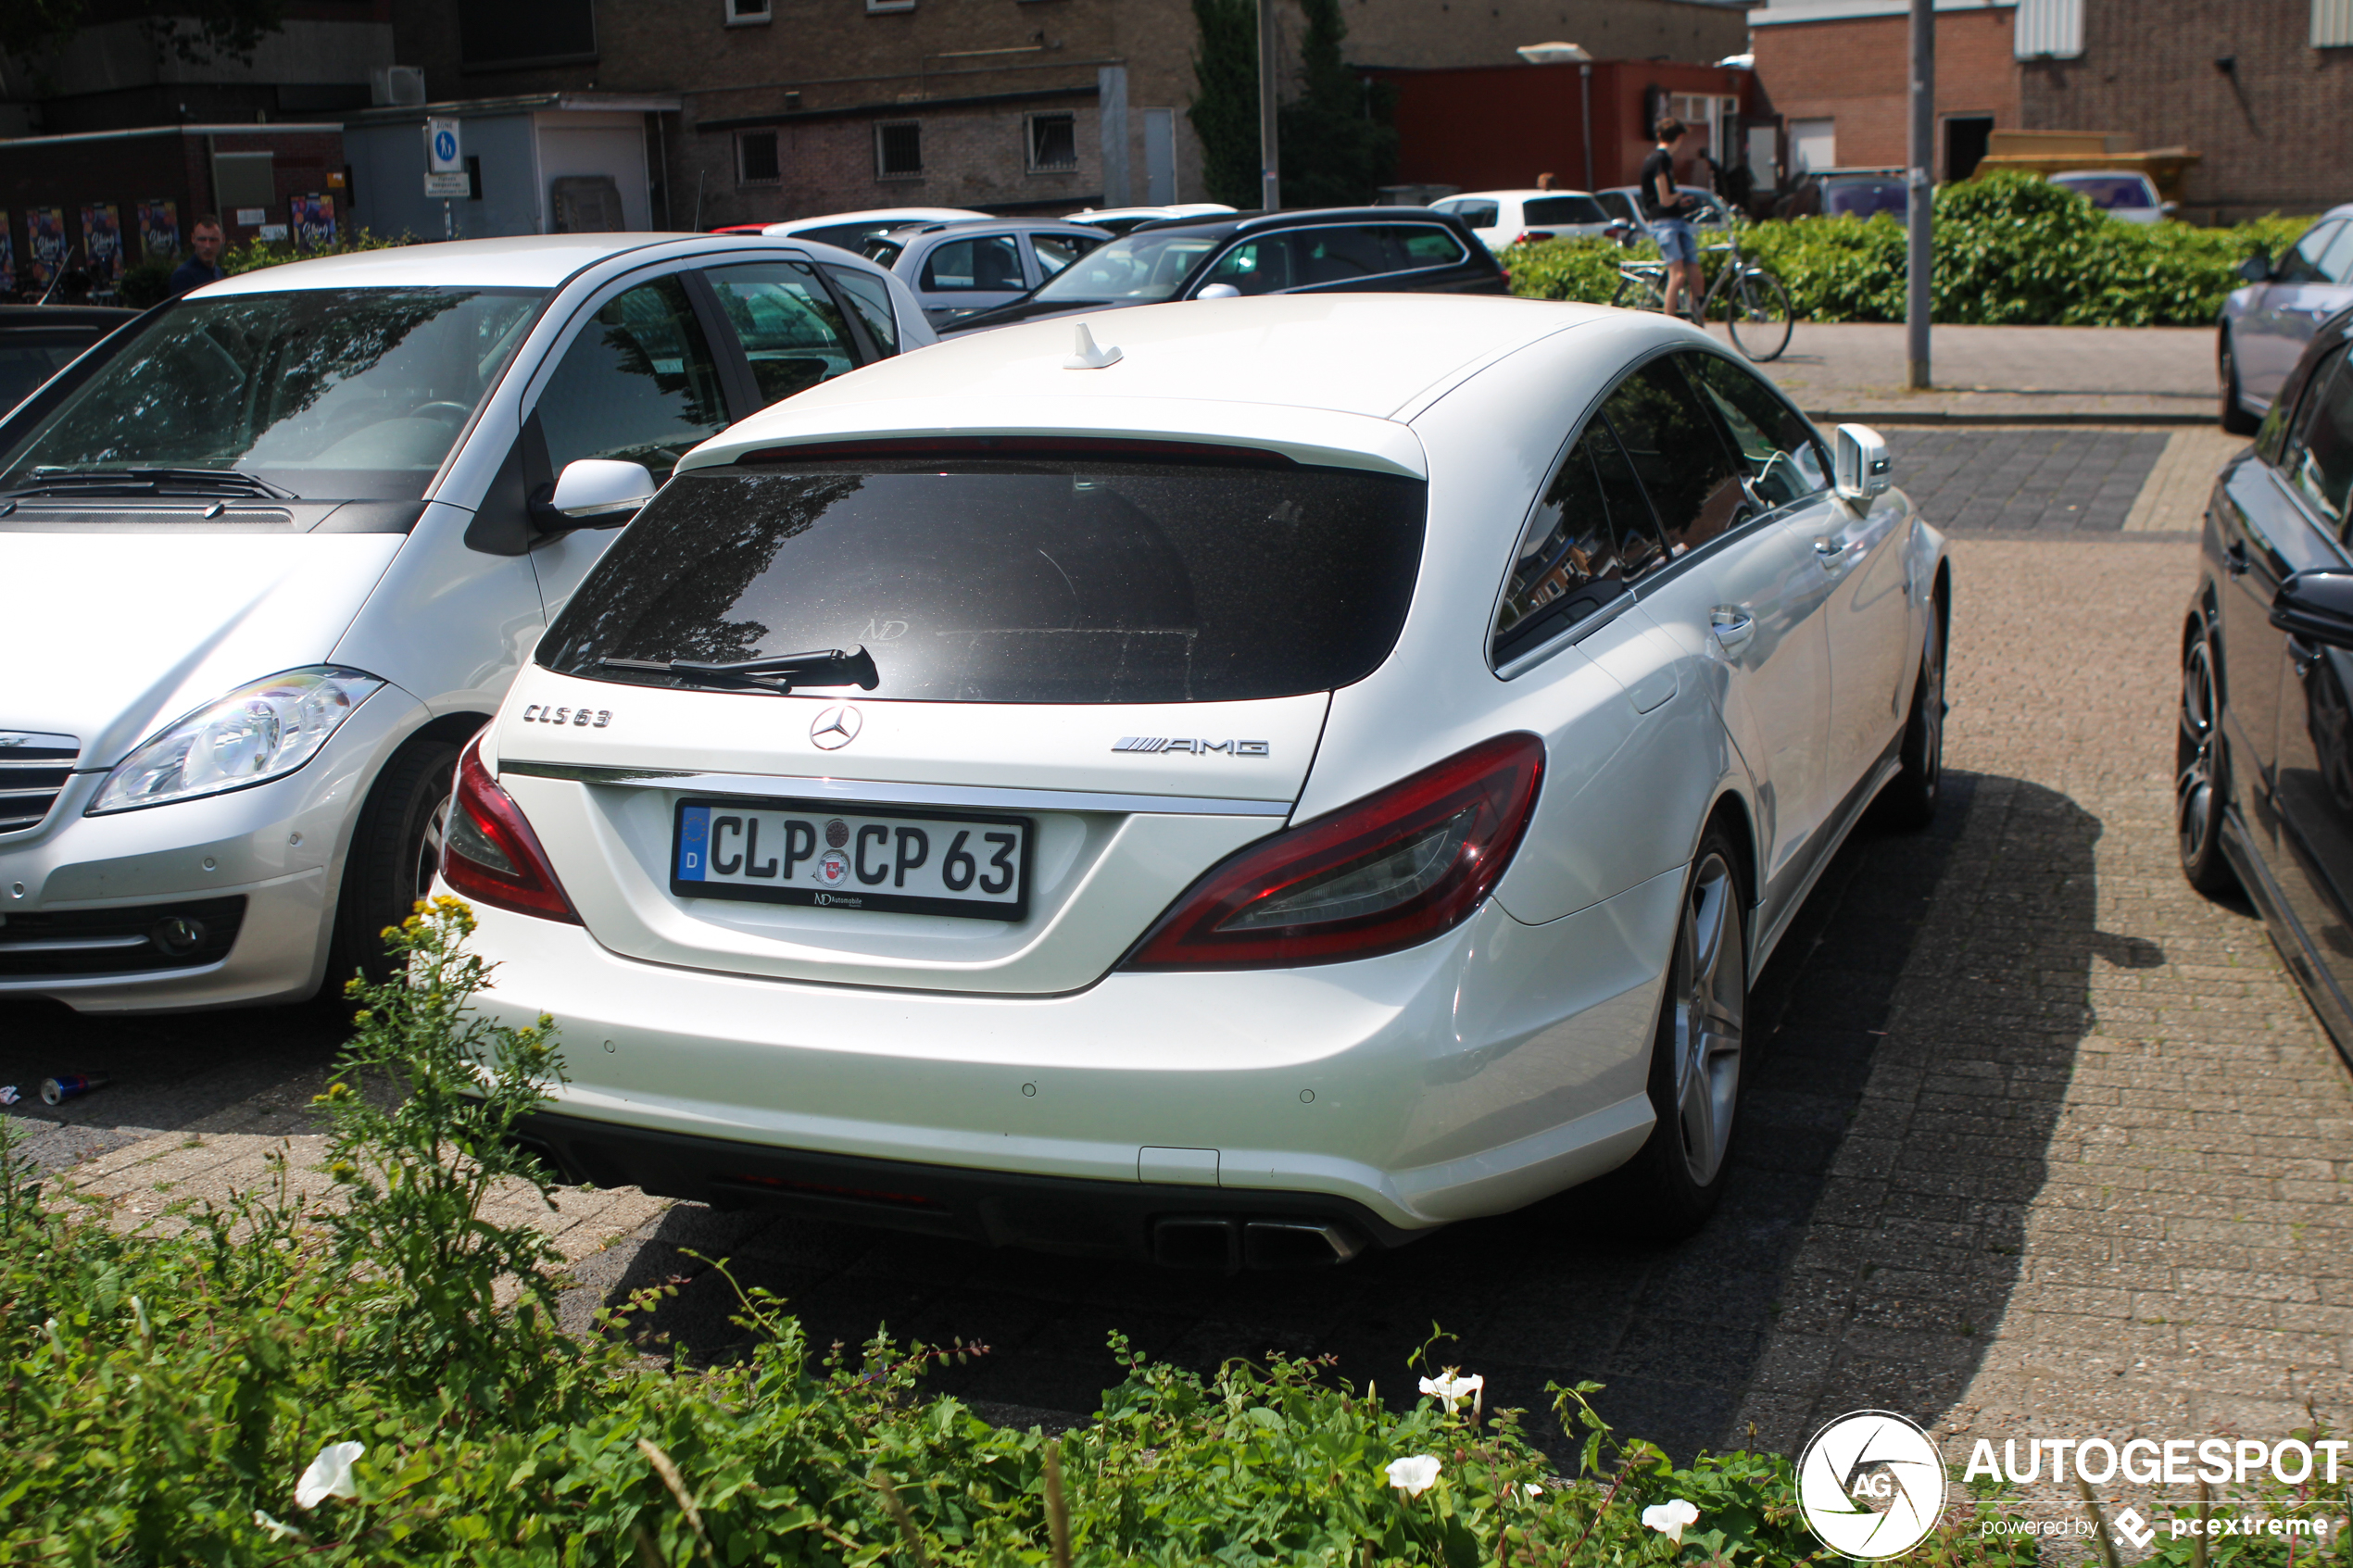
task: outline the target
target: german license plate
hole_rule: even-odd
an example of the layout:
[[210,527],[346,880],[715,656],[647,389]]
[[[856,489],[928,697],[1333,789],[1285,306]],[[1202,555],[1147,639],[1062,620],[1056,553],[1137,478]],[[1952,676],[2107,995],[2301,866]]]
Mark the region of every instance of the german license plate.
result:
[[849,807],[809,801],[683,799],[676,808],[670,886],[677,896],[1017,921],[1026,916],[1034,827],[1029,818]]

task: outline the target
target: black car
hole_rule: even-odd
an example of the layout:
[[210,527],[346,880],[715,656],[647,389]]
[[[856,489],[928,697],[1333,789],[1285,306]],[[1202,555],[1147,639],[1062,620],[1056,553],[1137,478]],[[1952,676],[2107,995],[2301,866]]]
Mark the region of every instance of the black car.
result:
[[958,320],[944,337],[1057,315],[1177,300],[1280,293],[1374,292],[1507,293],[1509,281],[1493,256],[1455,216],[1419,208],[1370,207],[1245,214],[1202,220],[1165,220],[1144,224],[1076,261],[1019,301]]
[[86,306],[0,305],[0,413],[5,413],[92,345],[139,313],[132,309]]
[[2353,358],[2348,358],[2349,310],[2322,327],[2271,405],[2252,448],[2221,471],[2205,521],[2200,577],[2183,635],[2183,676],[2177,749],[2177,820],[2182,864],[2193,886],[2214,896],[2243,888],[2266,919],[2274,941],[2341,1048],[2353,1056],[2353,548],[2348,547],[2348,493],[2353,493]]

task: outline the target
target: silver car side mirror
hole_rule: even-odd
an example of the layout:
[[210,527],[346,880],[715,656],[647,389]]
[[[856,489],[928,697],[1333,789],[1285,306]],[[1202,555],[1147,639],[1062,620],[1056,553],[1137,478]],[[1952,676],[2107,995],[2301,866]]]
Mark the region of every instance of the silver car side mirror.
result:
[[1214,283],[1202,288],[1194,297],[1202,300],[1242,297],[1240,292],[1234,284]]
[[1834,438],[1833,486],[1840,498],[1854,502],[1866,502],[1890,488],[1892,461],[1884,438],[1869,427],[1850,423],[1837,426]]
[[556,512],[573,521],[622,521],[635,514],[652,499],[657,491],[650,473],[641,463],[585,458],[567,464],[556,482],[549,504]]

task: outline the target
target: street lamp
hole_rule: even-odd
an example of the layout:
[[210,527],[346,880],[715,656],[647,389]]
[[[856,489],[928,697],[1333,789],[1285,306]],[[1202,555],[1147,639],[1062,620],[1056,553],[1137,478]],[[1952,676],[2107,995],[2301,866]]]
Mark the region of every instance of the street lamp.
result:
[[1583,188],[1590,193],[1593,188],[1593,159],[1592,141],[1591,98],[1592,56],[1576,43],[1552,42],[1517,47],[1516,52],[1529,64],[1576,64],[1579,67],[1580,85],[1580,107],[1584,171]]

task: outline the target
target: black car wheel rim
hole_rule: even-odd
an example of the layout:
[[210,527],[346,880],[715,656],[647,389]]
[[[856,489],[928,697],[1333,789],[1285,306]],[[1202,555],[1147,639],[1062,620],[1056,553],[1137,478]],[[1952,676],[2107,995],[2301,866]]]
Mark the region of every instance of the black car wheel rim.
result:
[[2214,825],[2216,784],[2214,762],[2217,708],[2211,657],[2207,640],[2201,633],[2185,652],[2177,749],[2177,820],[2181,854],[2185,863],[2196,864],[2207,855]]

